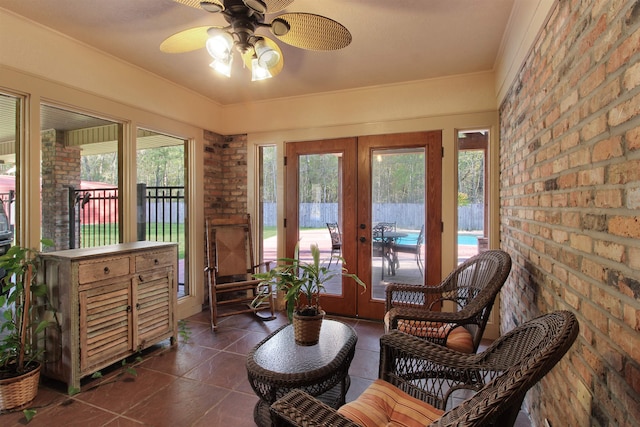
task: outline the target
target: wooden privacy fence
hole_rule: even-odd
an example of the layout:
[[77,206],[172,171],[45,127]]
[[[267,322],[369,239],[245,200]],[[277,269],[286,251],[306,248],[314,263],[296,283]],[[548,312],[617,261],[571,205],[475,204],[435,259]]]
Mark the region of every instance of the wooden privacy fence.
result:
[[[414,229],[420,229],[423,223],[424,204],[374,204],[372,209],[373,223],[385,221],[396,222],[399,228]],[[337,222],[338,203],[304,203],[300,205],[299,220],[301,228],[321,228],[326,227],[326,222]],[[470,205],[458,207],[458,231],[465,231],[484,230],[484,204],[470,204]],[[263,203],[263,222],[265,226],[277,226],[276,203]]]

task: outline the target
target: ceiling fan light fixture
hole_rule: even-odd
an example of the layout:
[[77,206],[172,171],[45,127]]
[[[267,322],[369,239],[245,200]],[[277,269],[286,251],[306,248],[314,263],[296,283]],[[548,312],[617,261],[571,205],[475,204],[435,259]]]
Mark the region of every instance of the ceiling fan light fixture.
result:
[[258,81],[267,79],[272,78],[272,75],[268,68],[261,66],[258,59],[254,57],[252,60],[252,64],[251,68],[252,74],[252,81]]
[[210,56],[216,60],[227,61],[232,54],[232,50],[234,42],[232,36],[228,32],[222,31],[210,32],[211,37],[208,38],[206,42],[206,48]]
[[272,21],[271,26],[271,30],[273,34],[279,37],[287,34],[291,28],[289,23],[283,19],[279,18],[276,18]]
[[211,13],[217,13],[222,11],[223,7],[220,5],[216,3],[205,1],[201,1],[200,3],[200,7],[204,10]]
[[278,64],[281,59],[280,53],[276,50],[267,45],[264,39],[260,38],[255,42],[254,47],[255,52],[258,63],[261,67],[268,69],[274,67]]
[[267,7],[265,2],[261,0],[243,0],[244,5],[248,7],[250,9],[256,12],[261,14],[265,14],[267,10]]
[[231,66],[233,58],[231,54],[226,61],[215,59],[210,63],[210,67],[220,74],[221,74],[229,78],[231,77]]

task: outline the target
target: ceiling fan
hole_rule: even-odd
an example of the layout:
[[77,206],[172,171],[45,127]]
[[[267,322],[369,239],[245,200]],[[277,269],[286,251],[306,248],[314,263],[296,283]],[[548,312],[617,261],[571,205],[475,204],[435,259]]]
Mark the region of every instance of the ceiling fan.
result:
[[252,72],[252,80],[260,80],[275,76],[282,70],[284,62],[282,52],[279,47],[272,39],[256,34],[257,29],[267,28],[278,39],[292,46],[309,50],[335,50],[343,48],[350,44],[352,37],[347,28],[332,19],[314,14],[297,12],[283,13],[269,20],[265,16],[281,11],[292,4],[294,0],[174,0],[175,2],[209,12],[222,15],[227,22],[227,26],[204,26],[191,28],[172,35],[161,43],[160,50],[166,53],[179,53],[192,51],[205,47],[214,60],[209,66],[230,78],[234,47],[240,54],[244,63]]

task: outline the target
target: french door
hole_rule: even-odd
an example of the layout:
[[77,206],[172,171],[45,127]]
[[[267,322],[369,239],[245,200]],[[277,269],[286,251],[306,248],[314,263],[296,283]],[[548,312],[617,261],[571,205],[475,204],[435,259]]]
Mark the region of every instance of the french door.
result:
[[[385,285],[389,282],[399,282],[426,285],[436,284],[440,281],[441,249],[441,131],[433,131],[287,143],[286,150],[286,255],[292,257],[295,246],[299,245],[300,257],[310,259],[310,244],[318,244],[326,266],[339,274],[341,267],[357,275],[368,285],[365,291],[351,279],[338,274],[324,284],[326,289],[321,298],[321,306],[329,313],[375,319],[381,319],[384,314]],[[332,238],[329,225],[339,228],[338,240]],[[388,228],[381,233],[380,229],[383,225]]]

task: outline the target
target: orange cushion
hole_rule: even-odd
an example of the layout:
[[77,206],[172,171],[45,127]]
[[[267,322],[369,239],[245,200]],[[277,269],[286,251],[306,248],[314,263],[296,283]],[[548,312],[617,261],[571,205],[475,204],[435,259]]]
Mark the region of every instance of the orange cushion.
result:
[[[473,340],[471,334],[468,330],[461,326],[455,327],[452,331],[451,328],[455,325],[423,321],[413,321],[398,319],[398,330],[422,338],[442,338],[450,331],[447,337],[446,346],[454,350],[465,353],[473,353]],[[389,311],[385,316],[385,329],[388,331],[390,325],[389,320]]]
[[377,379],[356,400],[348,403],[339,408],[338,412],[363,427],[424,427],[441,417],[444,412],[422,401],[411,396],[383,380]]

